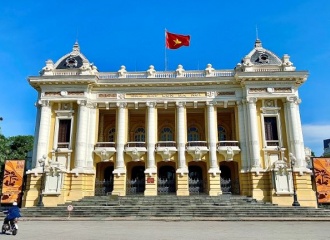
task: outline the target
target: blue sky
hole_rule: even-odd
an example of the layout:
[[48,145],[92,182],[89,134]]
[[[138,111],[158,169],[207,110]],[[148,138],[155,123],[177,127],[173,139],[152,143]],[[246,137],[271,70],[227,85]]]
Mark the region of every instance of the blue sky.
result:
[[1,131],[5,136],[26,135],[34,134],[36,111],[34,104],[37,99],[37,92],[27,83],[27,77],[37,75],[49,58],[55,62],[62,56],[71,51],[74,42],[78,39],[82,51],[87,58],[97,66],[100,71],[116,71],[124,64],[128,71],[146,71],[151,64],[158,70],[164,70],[164,29],[166,28],[171,32],[191,35],[191,46],[167,51],[168,69],[173,71],[179,63],[187,70],[204,69],[207,63],[211,63],[215,69],[233,69],[236,65],[253,47],[256,36],[256,29],[264,47],[281,57],[287,53],[298,70],[308,70],[310,74],[309,79],[300,89],[301,104],[300,108],[305,144],[319,156],[323,153],[323,139],[330,138],[330,88],[328,72],[330,68],[330,0],[320,0],[234,1],[205,0],[175,1],[150,1],[146,0],[112,1],[103,0],[87,1],[45,1],[37,0],[31,1],[18,0],[14,1],[3,1],[0,6],[0,82],[1,96],[0,115],[4,120],[0,123]]

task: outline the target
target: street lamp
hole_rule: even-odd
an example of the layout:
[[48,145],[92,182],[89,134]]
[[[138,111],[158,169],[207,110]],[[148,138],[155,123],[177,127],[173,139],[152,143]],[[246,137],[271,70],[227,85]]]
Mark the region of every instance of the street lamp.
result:
[[43,156],[38,161],[40,165],[41,167],[42,165],[42,173],[41,177],[40,188],[39,199],[37,205],[39,207],[44,207],[43,200],[43,196],[42,192],[44,183],[44,175],[45,163],[46,157],[45,155]]
[[296,183],[293,170],[293,166],[295,165],[296,160],[295,156],[291,153],[289,155],[291,171],[292,175],[293,187],[293,193],[294,191],[293,197],[293,201],[292,206],[297,207],[301,206],[300,205],[297,199],[297,194],[296,192],[295,181]]

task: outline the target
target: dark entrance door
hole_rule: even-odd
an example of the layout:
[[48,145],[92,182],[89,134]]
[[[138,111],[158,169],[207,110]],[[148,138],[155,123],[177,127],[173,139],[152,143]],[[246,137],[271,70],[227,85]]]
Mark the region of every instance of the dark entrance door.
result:
[[220,177],[221,189],[222,193],[226,194],[227,193],[232,193],[232,187],[231,172],[230,168],[228,166],[220,165],[220,170],[221,172]]
[[113,191],[113,172],[114,168],[113,166],[109,166],[105,168],[103,174],[103,180],[99,180],[97,179],[95,183],[95,195],[100,196],[107,195]]
[[132,168],[131,180],[127,180],[127,194],[139,194],[144,192],[145,188],[145,175],[144,170],[145,172],[145,167],[143,166],[136,166]]
[[189,169],[189,193],[192,194],[198,194],[204,192],[204,188],[203,177],[202,168],[198,166],[189,166],[188,171]]
[[174,167],[170,166],[164,166],[160,167],[158,175],[158,193],[161,194],[165,194],[174,193],[176,189],[175,186],[175,171]]

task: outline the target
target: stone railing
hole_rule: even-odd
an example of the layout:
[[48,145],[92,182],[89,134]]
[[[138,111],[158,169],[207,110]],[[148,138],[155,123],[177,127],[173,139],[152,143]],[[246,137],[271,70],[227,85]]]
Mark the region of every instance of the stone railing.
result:
[[130,79],[135,78],[139,79],[148,78],[158,78],[156,79],[163,78],[203,78],[208,76],[215,77],[229,77],[234,76],[234,71],[230,70],[216,70],[211,74],[213,75],[206,75],[205,71],[201,70],[202,71],[195,70],[197,71],[187,71],[183,72],[181,76],[179,76],[174,72],[166,71],[156,72],[151,76],[146,72],[128,72],[122,75],[119,75],[119,73],[113,72],[99,72],[98,74],[98,78],[103,80],[104,79],[117,79],[126,78]]

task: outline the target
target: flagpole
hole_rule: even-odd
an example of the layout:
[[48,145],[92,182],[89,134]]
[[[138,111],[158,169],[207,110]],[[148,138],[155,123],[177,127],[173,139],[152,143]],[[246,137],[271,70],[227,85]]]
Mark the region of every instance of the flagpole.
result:
[[165,71],[167,71],[167,57],[166,42],[166,31],[167,31],[165,27],[165,43],[164,47],[165,45],[164,54],[164,60],[165,62],[164,63]]

